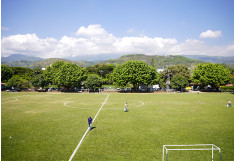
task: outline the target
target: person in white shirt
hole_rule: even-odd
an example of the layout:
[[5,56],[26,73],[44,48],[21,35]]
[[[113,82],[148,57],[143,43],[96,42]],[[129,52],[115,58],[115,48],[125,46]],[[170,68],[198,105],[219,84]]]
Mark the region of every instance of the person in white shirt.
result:
[[128,102],[126,102],[124,110],[124,112],[125,112],[129,111],[127,110]]
[[232,105],[230,101],[228,100],[227,99],[228,104],[227,107],[232,107]]

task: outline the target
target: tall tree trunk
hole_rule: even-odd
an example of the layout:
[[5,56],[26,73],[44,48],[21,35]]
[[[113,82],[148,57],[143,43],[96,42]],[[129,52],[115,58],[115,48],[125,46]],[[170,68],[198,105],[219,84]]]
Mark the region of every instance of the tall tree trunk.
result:
[[134,83],[133,84],[135,93],[138,89],[138,84]]

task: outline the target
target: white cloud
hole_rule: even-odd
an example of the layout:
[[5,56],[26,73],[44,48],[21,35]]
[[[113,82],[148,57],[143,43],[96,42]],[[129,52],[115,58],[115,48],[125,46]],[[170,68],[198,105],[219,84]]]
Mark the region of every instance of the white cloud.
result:
[[87,28],[83,26],[78,29],[76,33],[76,35],[80,36],[95,37],[104,36],[108,34],[101,26],[100,24],[96,24],[94,25],[89,25]]
[[158,54],[164,54],[168,52],[169,48],[177,43],[177,40],[175,39],[166,39],[158,37],[151,38],[146,36],[142,37],[126,37],[120,38],[116,41],[114,45],[119,53],[142,53],[151,55]]
[[222,36],[222,34],[220,30],[216,31],[208,30],[206,31],[201,33],[199,37],[202,38],[217,38]]
[[2,46],[2,55],[16,54],[34,55],[40,57],[47,57],[49,52],[53,51],[57,43],[57,40],[53,38],[49,38],[43,39],[38,38],[36,34],[28,34],[24,35],[14,35],[6,37],[3,37],[1,44]]
[[210,46],[205,43],[205,42],[197,40],[196,40],[189,39],[184,42],[174,46],[174,47],[171,48],[172,53],[178,55],[182,54],[189,55],[200,55],[217,56],[233,56],[234,54],[234,45],[218,46]]
[[7,37],[2,37],[2,56],[7,56],[11,54],[22,54],[29,55],[46,58],[59,58],[63,57],[87,55],[106,54],[132,54],[139,53],[153,55],[176,55],[180,54],[193,55],[209,55],[232,56],[234,53],[234,45],[220,46],[209,46],[203,41],[189,39],[184,42],[180,43],[174,38],[150,37],[145,36],[127,37],[116,37],[112,34],[107,32],[101,25],[97,24],[95,25],[90,25],[87,27],[81,26],[77,31],[75,37],[64,36],[59,40],[52,38],[47,38],[43,39],[39,38],[36,34],[16,35],[12,35]]

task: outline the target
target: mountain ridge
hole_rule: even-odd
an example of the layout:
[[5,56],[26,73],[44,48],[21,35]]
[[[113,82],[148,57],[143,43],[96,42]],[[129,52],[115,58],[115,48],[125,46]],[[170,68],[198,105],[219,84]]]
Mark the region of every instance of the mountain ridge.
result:
[[234,56],[214,56],[198,55],[181,55],[188,58],[199,60],[204,61],[205,61],[213,63],[218,63],[222,64],[223,63],[233,65],[234,63]]
[[181,64],[185,65],[189,67],[191,67],[200,63],[205,63],[202,61],[190,59],[182,56],[177,55],[179,56],[170,55],[168,56],[150,55],[140,54],[127,54],[129,55],[124,55],[117,59],[113,59],[105,61],[102,63],[109,64],[121,64],[127,61],[132,60],[139,60],[145,62],[150,65],[153,64],[154,67],[157,68],[163,68],[164,66],[166,67],[168,66]]
[[[104,61],[83,61],[85,60],[76,61],[63,58],[54,58],[44,59],[37,57],[26,56],[24,55],[18,54],[16,54],[9,56],[10,58],[8,61],[7,58],[9,57],[2,57],[1,63],[12,67],[25,67],[33,69],[38,68],[44,68],[48,66],[52,63],[56,61],[62,61],[71,62],[76,64],[85,68],[96,64],[113,64],[118,65],[130,60],[140,60],[152,65],[157,68],[162,68],[168,66],[174,65],[181,64],[185,65],[189,67],[192,67],[200,63],[211,62],[212,60],[216,62],[212,62],[214,63],[226,63],[232,65],[234,59],[232,55],[232,57],[222,57],[202,56],[198,55],[193,56],[189,55],[173,55],[163,56],[155,55],[135,54],[131,54],[123,55],[118,58],[114,59],[108,59]],[[9,61],[14,60],[17,59],[22,61],[15,61],[11,62]],[[99,55],[95,57],[99,58]],[[199,57],[199,59],[193,59],[196,58]],[[227,62],[229,59],[231,62]],[[16,57],[15,59],[11,58]],[[202,60],[200,60],[201,57]]]
[[13,54],[7,57],[1,57],[1,61],[2,63],[5,62],[9,62],[24,61],[38,61],[43,60],[43,59],[39,57],[29,56],[24,55],[20,54]]

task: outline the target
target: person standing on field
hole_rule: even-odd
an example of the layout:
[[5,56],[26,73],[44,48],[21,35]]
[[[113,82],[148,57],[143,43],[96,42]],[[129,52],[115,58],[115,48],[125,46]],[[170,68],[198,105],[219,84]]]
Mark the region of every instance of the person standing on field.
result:
[[124,110],[124,112],[125,112],[129,111],[127,109],[128,103],[126,102]]
[[92,120],[91,116],[89,116],[88,121],[90,131],[91,130]]
[[228,104],[227,107],[232,107],[231,101],[227,100]]

